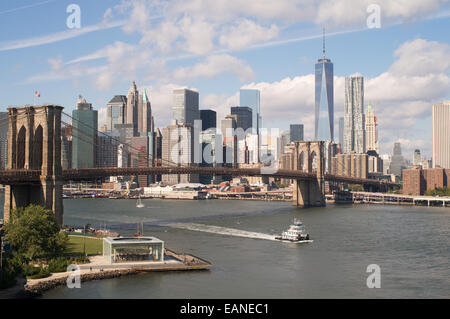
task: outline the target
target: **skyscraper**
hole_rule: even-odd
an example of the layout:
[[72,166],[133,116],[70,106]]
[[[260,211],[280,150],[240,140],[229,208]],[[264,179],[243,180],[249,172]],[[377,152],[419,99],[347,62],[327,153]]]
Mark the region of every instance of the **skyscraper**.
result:
[[413,160],[413,164],[416,166],[421,165],[421,153],[419,149],[415,149],[414,154]]
[[390,164],[389,169],[390,174],[395,174],[393,175],[401,176],[402,174],[402,170],[406,168],[405,162],[401,151],[401,144],[397,142],[398,143],[394,143],[393,153]]
[[133,135],[137,136],[138,128],[138,110],[139,96],[139,92],[137,91],[136,82],[135,84],[134,80],[130,87],[127,97],[126,116],[125,120],[125,124],[132,124],[133,126]]
[[344,140],[344,117],[340,117],[339,120],[339,142],[341,146],[341,150],[343,148]]
[[344,132],[344,143],[343,147],[344,153],[354,152],[360,154],[365,153],[365,143],[364,120],[364,85],[363,76],[358,73],[345,78],[345,87]]
[[302,124],[291,124],[290,127],[290,142],[299,141],[305,140],[304,139],[304,125]]
[[432,110],[432,159],[434,168],[439,167],[443,168],[450,169],[450,99],[442,103],[434,104]]
[[323,56],[315,65],[315,140],[325,140],[334,141],[334,87],[333,83],[334,79],[333,74],[333,62],[325,57],[325,36],[324,34],[323,43]]
[[252,108],[244,106],[234,106],[236,107],[231,107],[231,115],[235,115],[237,116],[236,121],[236,128],[240,128],[244,131],[245,131],[250,128],[252,128],[253,122],[252,112]]
[[365,115],[365,125],[366,145],[366,149],[367,151],[371,150],[375,150],[379,155],[378,133],[377,135],[377,118],[374,113],[374,111],[371,105],[369,104],[367,109],[367,113]]
[[153,132],[153,120],[152,115],[151,104],[146,92],[145,88],[143,92],[143,93],[139,95],[139,99],[137,113],[137,120],[138,118],[137,128],[138,132],[145,135],[149,132]]
[[126,113],[127,101],[127,97],[123,95],[116,95],[108,102],[107,107],[107,120],[106,124],[107,128],[107,131],[115,131],[115,124],[125,124]]
[[208,129],[216,128],[217,126],[217,116],[216,111],[208,109],[204,110],[200,110],[200,118],[202,121],[202,131],[204,131]]
[[252,108],[252,127],[254,133],[259,135],[261,127],[262,122],[260,111],[260,91],[253,89],[240,89],[240,106],[246,106]]
[[97,126],[98,128],[98,112],[92,109],[92,104],[86,102],[86,100],[80,96],[77,102],[77,107],[72,113],[73,120],[72,124],[73,128],[72,135],[72,168],[76,169],[81,168],[94,168],[96,164]]
[[177,89],[173,91],[173,118],[177,123],[181,124],[181,123],[185,124],[194,125],[194,121],[200,119],[199,104],[199,93],[188,89]]

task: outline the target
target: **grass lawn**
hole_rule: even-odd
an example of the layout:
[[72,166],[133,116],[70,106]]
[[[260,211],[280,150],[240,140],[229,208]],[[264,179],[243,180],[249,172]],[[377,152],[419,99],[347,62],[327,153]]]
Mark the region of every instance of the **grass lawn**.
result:
[[103,241],[101,238],[97,238],[84,236],[69,235],[69,240],[66,252],[70,254],[83,254],[83,244],[85,244],[86,253],[89,255],[95,255],[102,254],[103,250]]

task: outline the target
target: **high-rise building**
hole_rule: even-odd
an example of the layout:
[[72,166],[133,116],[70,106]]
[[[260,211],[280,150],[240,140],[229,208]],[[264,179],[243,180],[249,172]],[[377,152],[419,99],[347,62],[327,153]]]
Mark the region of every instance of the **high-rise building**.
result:
[[398,143],[394,143],[393,154],[391,160],[389,169],[389,173],[397,176],[401,176],[402,172],[402,170],[406,168],[405,161],[402,155],[401,146],[401,144],[397,142]]
[[325,55],[325,36],[324,34],[323,43],[323,56],[315,65],[315,140],[323,140],[334,141],[334,87],[333,83],[334,79],[333,72],[333,64],[330,59],[327,59]]
[[8,112],[0,112],[0,169],[5,169],[7,164],[7,143],[8,131],[9,125]]
[[120,136],[119,132],[115,131],[116,132],[108,132],[103,134],[99,134],[97,141],[97,154],[96,158],[97,162],[96,167],[101,168],[118,167],[118,147],[120,143]]
[[[162,129],[162,166],[194,166],[194,144],[195,143],[193,131],[193,126],[186,124],[174,124]],[[172,185],[180,183],[198,183],[199,179],[198,174],[182,174],[178,175],[162,175],[162,182],[168,185]]]
[[137,131],[140,133],[144,133],[145,136],[147,132],[152,132],[154,131],[153,126],[153,119],[152,115],[151,104],[146,92],[145,88],[143,92],[143,93],[139,95],[138,107],[137,111],[138,115],[137,117],[138,121],[137,126]]
[[79,168],[94,168],[96,164],[96,146],[97,140],[98,118],[98,112],[92,109],[92,104],[86,102],[86,100],[80,96],[77,102],[77,107],[72,113],[73,120],[72,124],[73,128],[72,135],[72,168],[78,169]]
[[194,125],[194,121],[200,119],[199,104],[199,93],[188,89],[177,89],[173,91],[173,119],[179,124],[183,124]]
[[363,76],[358,73],[345,78],[345,99],[344,132],[344,143],[343,147],[344,153],[354,152],[358,154],[366,153],[365,141],[364,118],[364,85]]
[[433,168],[439,167],[444,168],[450,168],[450,99],[442,103],[434,104],[432,110],[432,154]]
[[417,166],[421,165],[421,161],[422,161],[421,157],[421,153],[419,149],[416,149],[414,152],[413,163],[416,167]]
[[139,97],[139,93],[136,86],[136,82],[135,84],[134,80],[130,87],[127,97],[126,114],[125,123],[128,124],[132,124],[133,126],[133,135],[136,136],[138,131],[138,111]]
[[245,106],[234,106],[236,107],[231,107],[231,115],[236,115],[236,128],[241,128],[244,132],[248,130],[250,128],[252,128],[253,122],[253,115],[252,108]]
[[377,117],[376,117],[372,106],[369,104],[367,109],[367,113],[365,115],[365,127],[366,145],[366,149],[367,151],[372,150],[376,151],[378,154],[379,152],[378,134],[377,129]]
[[260,112],[260,91],[253,89],[240,89],[240,106],[246,106],[252,108],[252,127],[254,133],[259,135],[262,123],[261,124],[262,120]]
[[343,148],[344,140],[344,117],[340,117],[339,120],[339,142],[341,146],[341,150]]
[[303,141],[304,139],[304,125],[302,124],[291,124],[290,127],[290,142],[299,141]]
[[221,128],[223,139],[223,144],[225,149],[224,156],[224,163],[228,166],[233,166],[237,164],[238,157],[237,150],[237,143],[238,143],[236,134],[234,133],[236,129],[237,125],[237,114],[227,115],[225,119],[221,120]]
[[209,109],[205,109],[207,110],[200,110],[200,118],[202,122],[202,131],[209,130],[207,129],[212,129],[217,127],[217,115],[216,111]]
[[106,120],[107,131],[115,131],[115,124],[125,124],[126,111],[127,103],[127,97],[123,95],[116,95],[108,102],[107,107],[107,122]]

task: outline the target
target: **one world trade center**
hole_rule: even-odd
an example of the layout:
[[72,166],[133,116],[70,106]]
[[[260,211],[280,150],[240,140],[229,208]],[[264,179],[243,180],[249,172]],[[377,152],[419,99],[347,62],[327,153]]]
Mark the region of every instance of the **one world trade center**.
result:
[[325,36],[324,34],[323,43],[323,56],[315,65],[315,140],[334,141],[334,109],[333,68],[333,64],[330,59],[325,58]]

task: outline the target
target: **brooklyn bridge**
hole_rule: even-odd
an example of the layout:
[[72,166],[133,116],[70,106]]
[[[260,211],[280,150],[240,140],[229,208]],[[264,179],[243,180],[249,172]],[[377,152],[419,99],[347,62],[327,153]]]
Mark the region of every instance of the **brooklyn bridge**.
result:
[[63,184],[68,181],[94,180],[105,177],[116,176],[183,174],[241,176],[265,176],[279,178],[286,178],[294,180],[293,197],[293,204],[300,207],[325,206],[325,181],[330,185],[349,184],[360,184],[366,189],[372,191],[385,191],[398,185],[394,183],[384,182],[378,180],[364,179],[347,176],[329,175],[325,171],[324,141],[295,141],[295,161],[293,170],[274,169],[266,167],[256,168],[202,167],[167,162],[158,167],[61,169],[61,131],[63,107],[51,105],[8,108],[8,124],[7,168],[0,171],[0,184],[5,185],[4,213],[4,220],[9,221],[11,210],[31,204],[39,204],[53,210],[59,225],[63,225]]

